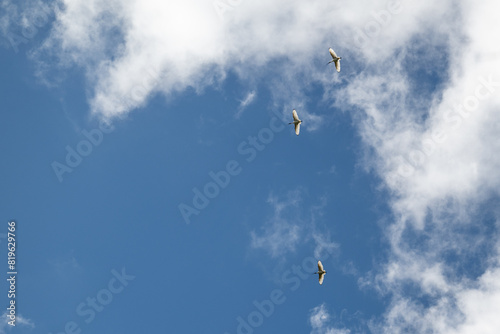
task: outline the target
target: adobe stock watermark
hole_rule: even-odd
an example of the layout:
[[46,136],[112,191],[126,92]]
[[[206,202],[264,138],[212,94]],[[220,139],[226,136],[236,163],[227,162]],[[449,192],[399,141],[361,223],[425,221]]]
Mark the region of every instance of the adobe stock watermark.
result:
[[[22,13],[22,22],[18,23],[19,31],[15,32],[8,30],[4,37],[8,42],[7,44],[11,46],[15,53],[19,53],[19,46],[22,44],[26,44],[36,36],[39,32],[39,30],[48,24],[50,19],[54,14],[56,10],[60,10],[59,6],[60,2],[56,1],[50,6],[39,2],[37,8],[32,9],[26,14]],[[13,11],[17,12],[18,8],[16,5],[12,4],[6,10],[8,13]]]
[[89,131],[85,130],[81,132],[86,139],[82,139],[76,146],[75,150],[69,145],[66,146],[67,153],[64,161],[65,164],[55,160],[50,164],[59,182],[63,182],[63,175],[66,173],[70,173],[83,162],[83,157],[86,157],[92,153],[93,149],[101,144],[104,138],[104,134],[108,134],[114,131],[114,126],[101,121],[98,127]]
[[[77,305],[75,312],[80,317],[81,317],[85,324],[91,323],[96,317],[97,313],[101,312],[113,301],[115,296],[123,291],[128,284],[135,279],[135,276],[128,275],[123,267],[120,273],[116,269],[111,270],[112,277],[108,282],[107,286],[97,292],[95,296],[87,297],[86,300]],[[64,326],[63,330],[54,334],[78,334],[82,333],[82,329],[78,322],[74,321],[68,321]]]
[[[63,182],[65,173],[70,173],[83,162],[83,158],[88,156],[93,152],[94,148],[99,146],[103,141],[105,134],[109,134],[116,130],[114,126],[104,121],[100,121],[98,127],[89,131],[85,130],[80,131],[85,138],[78,142],[74,148],[67,144],[66,151],[65,159],[60,162],[55,160],[50,164],[59,182]],[[145,73],[143,82],[131,88],[125,98],[119,101],[129,109],[133,109],[136,105],[144,100],[151,89],[161,79],[157,71],[151,68],[147,68],[142,72]]]
[[398,170],[398,174],[406,178],[412,176],[419,167],[423,166],[428,157],[433,155],[437,147],[446,141],[450,132],[455,131],[460,128],[464,120],[468,119],[479,106],[481,101],[486,99],[497,91],[500,86],[500,81],[494,81],[492,73],[487,79],[482,76],[478,78],[479,84],[475,87],[474,92],[466,97],[452,109],[445,112],[443,116],[446,125],[451,125],[447,131],[443,131],[435,132],[430,135],[421,142],[421,149],[414,149],[403,156],[397,157],[401,162]]
[[224,20],[224,16],[227,12],[231,12],[232,11],[242,3],[245,1],[243,0],[215,0],[212,4],[217,14],[221,20]]
[[392,21],[393,16],[401,13],[403,10],[402,4],[400,0],[389,0],[386,5],[385,9],[378,10],[376,11],[372,11],[371,15],[373,19],[365,23],[362,28],[357,27],[354,32],[353,41],[358,48],[362,48],[365,43],[369,40],[379,35],[383,28],[387,27]]
[[[236,319],[236,334],[252,334],[256,328],[260,327],[264,324],[265,320],[273,315],[277,307],[285,302],[287,298],[286,293],[283,289],[274,289],[268,294],[269,298],[261,301],[255,300],[251,304],[256,308],[245,317],[239,316]],[[317,276],[311,274],[317,271],[317,261],[319,260],[312,257],[305,257],[300,265],[295,264],[282,273],[280,282],[292,292],[296,291],[301,285],[302,281],[309,280],[313,280],[317,285]],[[325,254],[320,256],[323,263],[325,262],[332,256],[334,249],[327,248]],[[328,280],[328,272],[325,278],[326,283]],[[228,331],[223,334],[229,334]]]
[[[243,170],[241,163],[236,160],[230,160],[225,164],[225,168],[217,172],[210,171],[208,175],[210,179],[207,183],[199,188],[195,186],[192,190],[193,194],[192,205],[183,203],[178,204],[178,208],[186,224],[191,223],[191,216],[200,214],[202,210],[206,209],[210,202],[220,194],[221,190],[225,189],[229,185],[232,178],[240,174]],[[249,163],[255,160],[259,153],[265,149],[274,139],[275,135],[285,129],[285,126],[280,119],[276,117],[272,117],[269,123],[269,127],[264,127],[258,132],[256,136],[249,136],[237,146],[237,152],[242,156],[246,157],[245,161]]]

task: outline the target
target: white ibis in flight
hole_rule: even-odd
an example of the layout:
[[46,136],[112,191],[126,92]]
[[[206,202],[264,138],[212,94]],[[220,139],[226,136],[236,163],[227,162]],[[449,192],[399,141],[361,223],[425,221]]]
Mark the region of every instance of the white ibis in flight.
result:
[[324,279],[324,275],[326,274],[326,271],[325,271],[321,262],[322,261],[318,261],[318,271],[313,274],[319,274],[319,282],[320,286],[322,284]]
[[294,109],[292,113],[293,113],[293,117],[294,121],[288,124],[294,124],[295,126],[295,131],[296,135],[299,135],[300,129],[300,125],[302,121],[299,119],[297,113],[295,109]]
[[327,65],[333,62],[335,65],[337,72],[340,72],[340,61],[342,58],[337,56],[337,55],[333,49],[331,48],[329,48],[329,51],[331,55],[333,60],[328,63]]

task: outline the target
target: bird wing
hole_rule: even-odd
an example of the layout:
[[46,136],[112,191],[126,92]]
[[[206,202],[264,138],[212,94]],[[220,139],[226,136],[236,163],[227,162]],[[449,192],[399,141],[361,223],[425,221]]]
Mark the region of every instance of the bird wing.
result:
[[318,271],[324,271],[323,266],[321,262],[322,261],[318,261]]
[[297,136],[299,135],[300,131],[300,123],[296,123],[295,126],[295,132]]
[[340,60],[336,60],[335,63],[335,65],[337,72],[340,72]]
[[329,51],[333,59],[334,58],[338,58],[337,54],[335,52],[332,48],[329,48]]
[[295,109],[292,111],[293,115],[294,121],[300,121],[300,120],[297,113]]
[[325,274],[323,273],[319,275],[319,284],[321,285],[323,282]]

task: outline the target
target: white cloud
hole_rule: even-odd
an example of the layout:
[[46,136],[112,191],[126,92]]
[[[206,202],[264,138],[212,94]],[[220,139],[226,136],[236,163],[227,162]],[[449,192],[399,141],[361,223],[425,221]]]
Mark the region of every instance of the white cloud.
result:
[[274,214],[265,224],[261,229],[263,234],[259,235],[254,231],[251,232],[251,247],[257,249],[265,249],[274,258],[281,256],[289,252],[294,252],[298,243],[300,242],[300,237],[301,225],[300,218],[295,217],[299,212],[298,204],[301,200],[299,191],[289,191],[284,200],[280,201],[277,197],[270,195],[267,201],[273,208]]
[[74,253],[72,249],[71,251],[64,255],[59,256],[56,258],[48,260],[49,264],[56,273],[60,276],[65,277],[70,274],[75,273],[80,273],[83,269],[77,260],[73,253]]
[[[242,79],[254,83],[266,78],[277,104],[286,104],[286,109],[302,107],[308,100],[304,87],[318,81],[331,87],[332,80],[340,82],[343,78],[324,66],[329,59],[328,47],[335,43],[338,52],[350,54],[353,61],[346,68],[346,73],[352,73],[356,63],[354,53],[366,53],[371,44],[353,45],[351,41],[359,28],[374,20],[369,10],[386,10],[386,1],[359,0],[355,2],[347,1],[341,6],[324,0],[309,2],[280,0],[271,2],[261,0],[244,2],[224,15],[224,20],[220,19],[211,1],[194,0],[165,2],[154,0],[116,0],[107,2],[75,0],[62,2],[65,9],[57,15],[51,34],[42,47],[33,54],[45,72],[51,72],[55,61],[65,69],[73,65],[81,67],[87,76],[92,112],[109,117],[124,115],[131,110],[145,105],[149,97],[160,91],[168,97],[191,86],[200,91],[208,85],[216,84],[225,78],[227,72],[232,71]],[[399,20],[406,23],[402,30],[391,15],[391,25],[382,28],[403,35],[404,31],[418,28],[420,23],[404,19],[429,9],[430,0],[404,10]],[[310,116],[312,130],[319,122],[318,115],[312,111],[304,113],[306,121]],[[273,61],[273,68],[263,67]],[[381,49],[387,43],[377,43]],[[395,39],[386,39],[393,44]],[[330,18],[318,21],[320,17]]]
[[21,0],[17,1],[5,0],[0,0],[0,31],[1,41],[4,46],[17,52],[23,47],[31,43],[34,38],[39,34],[40,29],[44,28],[50,21],[55,9],[54,3],[50,5],[41,0]]
[[312,238],[315,244],[314,253],[314,257],[317,259],[321,259],[324,254],[335,254],[340,247],[337,243],[331,241],[331,237],[329,232],[325,229],[319,229],[315,226],[312,226],[313,231],[312,234]]
[[35,328],[33,321],[27,318],[26,318],[19,314],[16,314],[15,327],[8,324],[11,320],[8,315],[8,312],[3,312],[5,313],[1,315],[2,319],[0,322],[0,334],[4,334],[12,331],[10,330],[12,329],[22,327],[27,328],[31,328],[31,329]]
[[254,249],[262,249],[269,253],[272,258],[278,258],[284,261],[286,255],[290,253],[294,253],[299,245],[309,245],[311,242],[314,248],[313,252],[315,259],[321,259],[327,254],[337,256],[340,247],[337,243],[331,240],[331,235],[327,227],[324,226],[322,220],[323,212],[326,205],[326,199],[321,197],[316,205],[307,205],[303,199],[304,189],[298,188],[288,192],[282,196],[277,196],[271,193],[268,198],[267,203],[273,208],[273,215],[263,225],[258,232],[254,230],[250,232],[251,240],[251,247]]
[[459,286],[447,295],[433,301],[430,306],[426,307],[419,303],[400,296],[394,299],[389,311],[386,315],[384,324],[378,329],[382,332],[397,332],[402,330],[409,332],[426,332],[468,334],[479,333],[497,333],[500,326],[500,321],[498,317],[498,307],[500,300],[500,272],[497,268],[494,272],[489,270],[471,287]]
[[238,112],[235,114],[235,118],[240,118],[243,112],[246,108],[249,105],[253,102],[257,95],[257,93],[255,90],[251,90],[253,91],[248,92],[246,96],[243,100],[240,101],[240,104],[238,108]]
[[325,304],[324,303],[310,310],[309,321],[312,329],[310,333],[313,334],[348,334],[352,331],[348,329],[341,326],[337,326],[329,325],[333,322],[338,322],[338,319],[334,319],[335,317],[329,314]]
[[500,302],[500,268],[487,271],[478,281],[478,287],[461,291],[458,295],[458,305],[461,310],[466,316],[465,322],[459,326],[459,333],[467,334],[480,333],[497,333],[500,326],[500,319],[498,313]]
[[[500,128],[500,58],[494,58],[500,48],[487,40],[499,26],[493,13],[500,10],[500,4],[495,1],[486,1],[477,6],[473,1],[461,1],[450,7],[445,1],[435,9],[442,13],[441,6],[448,7],[449,12],[440,19],[431,15],[418,33],[409,35],[411,43],[401,44],[390,52],[391,58],[375,57],[380,66],[367,68],[340,91],[338,105],[343,104],[352,110],[365,148],[364,167],[379,174],[389,195],[394,222],[387,227],[386,234],[391,250],[388,260],[373,279],[361,280],[363,285],[369,282],[393,298],[378,329],[382,332],[489,333],[498,331],[498,323],[491,314],[499,314],[498,287],[492,279],[499,279],[498,228],[498,214],[494,211],[498,205],[500,182],[499,132]],[[439,77],[440,83],[435,89],[423,90],[421,77],[429,74]],[[479,298],[484,298],[484,308],[477,309]]]
[[320,304],[322,305],[316,307],[311,310],[310,319],[309,318],[310,323],[314,330],[315,329],[322,328],[325,324],[326,321],[328,321],[329,317],[324,304]]

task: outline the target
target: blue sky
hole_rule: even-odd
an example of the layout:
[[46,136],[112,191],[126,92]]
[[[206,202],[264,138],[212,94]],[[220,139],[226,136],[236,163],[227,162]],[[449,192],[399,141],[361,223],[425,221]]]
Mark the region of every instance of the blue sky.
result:
[[[5,234],[8,220],[17,222],[17,327],[2,322],[0,333],[129,333],[161,331],[192,333],[271,333],[282,332],[325,333],[497,333],[500,300],[499,213],[500,84],[499,47],[491,44],[499,4],[488,0],[474,7],[472,1],[349,1],[342,6],[324,1],[202,1],[170,2],[125,0],[44,2],[36,1],[2,2],[1,32],[2,149],[1,212],[5,225],[0,234],[1,255],[7,257]],[[328,65],[330,46],[342,57],[340,74]],[[322,286],[313,274],[320,259],[328,272]],[[299,137],[290,124],[294,107],[303,121]],[[205,193],[206,203],[197,208],[192,199],[198,190]],[[212,174],[221,175],[223,187],[215,185]],[[189,206],[196,213],[183,215],[181,208]],[[6,281],[0,285],[7,295]]]

